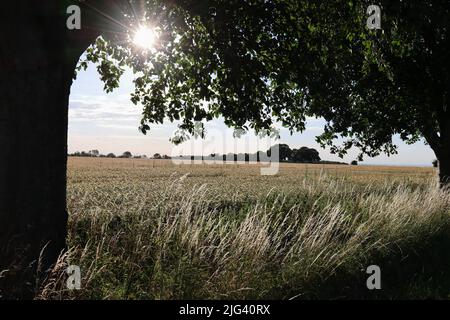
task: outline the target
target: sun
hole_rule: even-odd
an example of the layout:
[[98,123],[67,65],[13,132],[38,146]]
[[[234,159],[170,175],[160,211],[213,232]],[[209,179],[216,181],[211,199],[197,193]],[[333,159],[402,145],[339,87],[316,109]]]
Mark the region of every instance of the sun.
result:
[[155,30],[147,26],[141,26],[135,33],[133,39],[133,43],[137,46],[141,48],[146,50],[150,50],[154,48],[157,36]]

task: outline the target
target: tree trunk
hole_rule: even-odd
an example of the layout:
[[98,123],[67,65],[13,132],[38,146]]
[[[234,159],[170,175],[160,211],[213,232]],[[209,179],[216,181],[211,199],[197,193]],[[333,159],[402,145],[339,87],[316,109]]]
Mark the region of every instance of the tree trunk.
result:
[[[2,281],[2,293],[20,297],[24,291],[30,293],[35,285],[30,276],[51,266],[65,245],[66,226],[67,220],[65,194],[66,182],[67,127],[67,110],[70,80],[70,75],[60,67],[55,66],[46,70],[12,72],[6,80],[2,75],[0,94],[2,107],[1,114],[0,149],[2,153],[0,161],[0,269],[9,271],[5,274],[6,280],[10,279],[13,283]],[[36,270],[42,249],[40,270]],[[25,285],[27,289],[20,286]]]
[[441,188],[446,188],[446,189],[450,188],[450,155],[447,155],[447,157],[441,157],[439,160],[439,174],[440,184]]
[[437,155],[439,163],[439,174],[440,184],[441,188],[450,188],[450,119],[443,119],[441,126],[441,147]]
[[65,24],[66,20],[65,11],[57,1],[38,1],[20,5],[20,0],[3,5],[0,26],[2,30],[0,53],[0,297],[9,299],[20,298],[32,298],[42,279],[65,247],[67,217],[66,208],[66,176],[68,109],[70,88],[77,61],[92,39],[81,41],[75,39],[71,42]]

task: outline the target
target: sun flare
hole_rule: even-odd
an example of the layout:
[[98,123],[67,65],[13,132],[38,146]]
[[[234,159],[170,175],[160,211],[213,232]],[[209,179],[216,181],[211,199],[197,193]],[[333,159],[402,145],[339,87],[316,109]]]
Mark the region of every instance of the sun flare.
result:
[[154,48],[157,35],[153,29],[146,26],[141,26],[135,33],[133,39],[133,43],[137,46],[144,49],[149,50]]

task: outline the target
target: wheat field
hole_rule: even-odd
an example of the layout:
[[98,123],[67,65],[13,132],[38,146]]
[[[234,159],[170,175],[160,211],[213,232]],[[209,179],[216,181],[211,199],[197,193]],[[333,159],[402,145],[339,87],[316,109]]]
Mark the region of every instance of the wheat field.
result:
[[[70,158],[68,172],[69,247],[37,294],[37,299],[305,299],[448,298],[450,283],[450,254],[447,249],[450,244],[450,195],[437,188],[435,168],[384,167],[290,164],[282,164],[278,176],[260,176],[260,164],[193,164],[175,165],[169,160],[145,160]],[[82,290],[68,291],[65,283],[67,265],[79,265],[82,272]],[[369,291],[366,286],[366,267],[377,264],[382,270],[382,290]]]

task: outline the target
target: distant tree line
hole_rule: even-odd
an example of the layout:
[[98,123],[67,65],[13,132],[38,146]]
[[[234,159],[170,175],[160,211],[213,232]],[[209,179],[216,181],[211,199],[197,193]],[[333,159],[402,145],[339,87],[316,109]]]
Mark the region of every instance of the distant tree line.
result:
[[[68,155],[74,157],[80,157],[101,158],[109,158],[130,159],[150,159],[145,155],[134,155],[130,152],[129,151],[125,151],[122,155],[116,155],[113,153],[109,153],[105,155],[100,153],[98,150],[91,150],[87,152],[85,151],[78,152],[80,151],[78,151]],[[172,159],[168,156],[157,153],[151,158],[156,159]]]
[[[306,147],[302,147],[298,149],[292,149],[286,144],[280,144],[270,148],[268,151],[259,151],[255,153],[242,153],[236,154],[230,153],[225,155],[215,154],[211,154],[208,156],[200,156],[196,155],[180,156],[176,159],[197,160],[233,161],[258,162],[275,161],[295,163],[319,163],[340,164],[344,164],[344,163],[329,161],[322,161],[318,151],[315,149]],[[279,159],[272,159],[271,157],[276,147],[278,150]]]
[[155,154],[154,154],[152,158],[155,159],[156,159],[159,160],[157,159],[168,160],[172,158],[167,155],[162,155],[158,153],[157,153]]
[[[211,154],[207,156],[201,155],[181,155],[175,159],[190,160],[196,160],[231,161],[235,162],[239,161],[252,162],[261,162],[274,161],[296,163],[309,163],[332,164],[347,164],[347,163],[331,161],[322,161],[319,153],[315,148],[302,147],[298,149],[292,149],[286,144],[278,144],[265,151],[259,151],[255,153],[243,153],[235,154],[231,153],[223,155],[217,154]],[[166,160],[173,159],[169,156],[164,154],[156,153],[150,158],[145,155],[133,155],[131,152],[127,151],[120,155],[115,155],[114,153],[102,154],[97,150],[91,150],[89,151],[78,151],[68,155],[74,157],[107,158],[134,159],[147,159]],[[272,159],[272,154],[278,152],[278,159]],[[357,165],[357,162],[353,160],[352,165]]]

